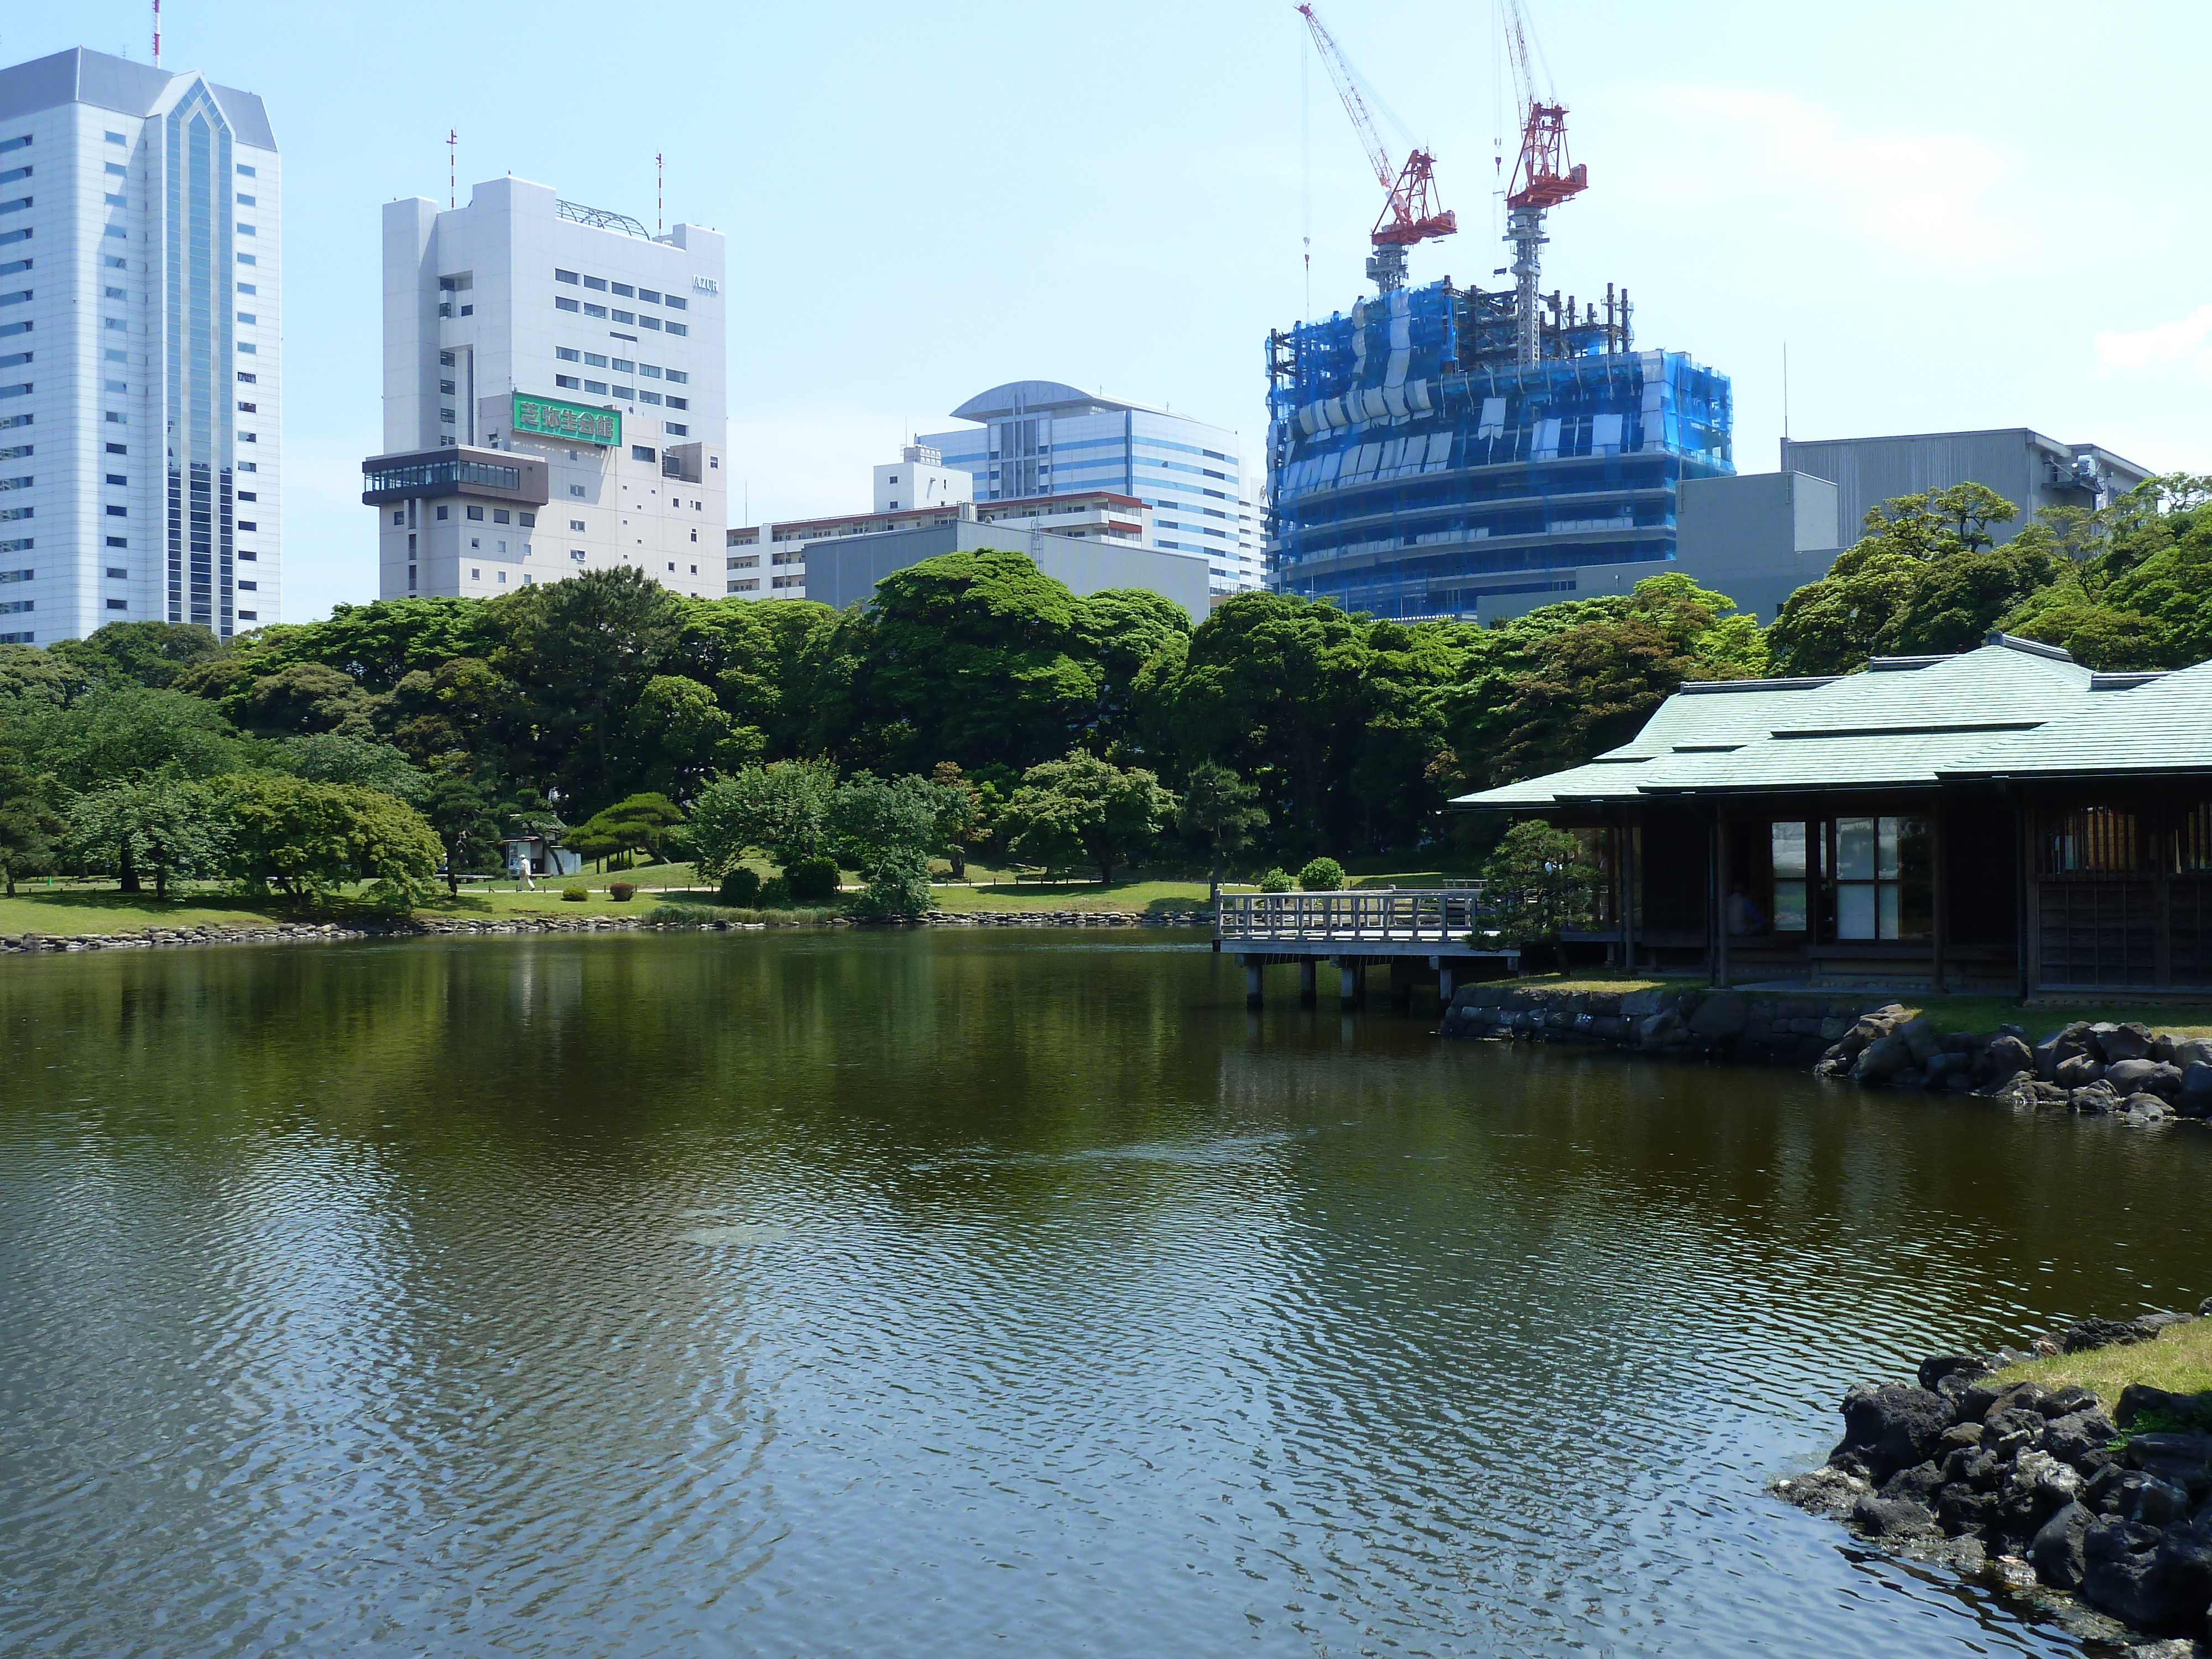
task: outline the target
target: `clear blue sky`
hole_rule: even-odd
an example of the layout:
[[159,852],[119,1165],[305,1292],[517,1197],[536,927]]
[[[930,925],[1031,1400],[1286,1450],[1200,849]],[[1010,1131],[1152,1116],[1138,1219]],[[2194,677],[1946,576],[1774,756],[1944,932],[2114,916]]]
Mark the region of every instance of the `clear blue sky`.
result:
[[[262,94],[287,159],[287,620],[374,595],[372,519],[358,503],[358,462],[380,443],[378,204],[398,196],[445,196],[447,129],[459,129],[461,184],[511,171],[651,222],[655,149],[668,155],[667,215],[718,226],[730,239],[732,518],[762,519],[847,510],[867,500],[869,466],[975,392],[1012,377],[1056,378],[1186,410],[1261,441],[1264,333],[1301,314],[1309,131],[1315,310],[1353,300],[1378,193],[1318,64],[1302,108],[1303,25],[1286,0],[1122,0],[1114,6],[958,0],[942,4],[453,3],[167,0],[165,61]],[[1685,350],[1735,378],[1740,470],[1774,468],[1787,339],[1791,428],[1801,438],[2024,423],[2163,469],[2212,470],[2212,268],[2201,192],[2212,9],[2200,3],[1782,5],[1765,0],[1529,1],[1589,192],[1553,216],[1546,285],[1598,295],[1611,279],[1637,295],[1639,344]],[[1439,159],[1441,188],[1465,228],[1413,253],[1413,280],[1483,278],[1504,259],[1492,239],[1496,62],[1486,0],[1321,0],[1322,12],[1362,71]],[[3,15],[0,63],[77,46],[147,57],[144,0],[75,0]]]

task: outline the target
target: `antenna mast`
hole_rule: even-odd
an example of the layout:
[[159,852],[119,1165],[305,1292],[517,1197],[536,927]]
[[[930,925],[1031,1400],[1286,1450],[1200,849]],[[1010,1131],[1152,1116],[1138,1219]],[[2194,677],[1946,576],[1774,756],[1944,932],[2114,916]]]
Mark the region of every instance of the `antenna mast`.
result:
[[656,235],[665,234],[665,162],[662,154],[656,152]]
[[457,206],[457,131],[450,128],[447,143],[449,152],[449,210]]
[[161,0],[152,0],[152,64],[159,69],[161,54]]

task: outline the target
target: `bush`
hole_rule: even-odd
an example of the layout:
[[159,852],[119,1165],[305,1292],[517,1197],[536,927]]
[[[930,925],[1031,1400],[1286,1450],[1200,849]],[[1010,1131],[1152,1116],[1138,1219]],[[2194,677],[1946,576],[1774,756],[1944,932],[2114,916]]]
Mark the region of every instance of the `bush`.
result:
[[1346,884],[1346,872],[1338,861],[1328,857],[1318,857],[1309,862],[1298,874],[1298,885],[1305,891],[1335,891],[1343,890]]
[[1271,867],[1261,876],[1259,885],[1263,893],[1285,893],[1293,890],[1294,884],[1291,877],[1279,867]]
[[573,883],[562,889],[562,898],[566,902],[584,902],[589,898],[589,889],[585,884]]
[[834,899],[840,890],[840,872],[835,860],[826,858],[803,859],[788,866],[783,874],[790,900],[800,903],[817,903]]
[[611,897],[617,902],[625,902],[630,900],[636,891],[635,884],[628,882],[617,881],[610,884],[608,890]]
[[760,904],[763,884],[757,872],[742,866],[730,870],[721,878],[718,890],[718,902],[726,906],[755,908]]

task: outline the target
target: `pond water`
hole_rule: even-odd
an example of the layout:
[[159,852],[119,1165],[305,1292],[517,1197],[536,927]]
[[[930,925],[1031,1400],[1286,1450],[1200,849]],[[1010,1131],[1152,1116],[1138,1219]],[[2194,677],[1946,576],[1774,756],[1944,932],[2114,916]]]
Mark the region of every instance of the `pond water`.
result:
[[1944,1576],[1886,1561],[1766,1494],[1765,1481],[1826,1455],[1842,1389],[1950,1345],[1989,1346],[2072,1316],[2193,1304],[2212,1286],[2203,1218],[2212,1137],[1856,1091],[1804,1078],[1437,1042],[1433,1012],[1244,1011],[1241,970],[1186,937],[841,933],[409,942],[68,957],[0,964],[0,1651],[46,1654],[975,1655],[2064,1654],[2081,1651],[2062,1631]]

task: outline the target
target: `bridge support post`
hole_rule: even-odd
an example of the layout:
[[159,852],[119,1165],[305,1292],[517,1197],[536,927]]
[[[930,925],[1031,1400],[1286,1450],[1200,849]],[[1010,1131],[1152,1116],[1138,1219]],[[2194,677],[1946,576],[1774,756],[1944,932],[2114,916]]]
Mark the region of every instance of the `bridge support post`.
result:
[[1389,966],[1390,1004],[1395,1012],[1407,1012],[1411,1009],[1416,975],[1416,961],[1412,957],[1392,957]]
[[1437,963],[1438,976],[1438,995],[1441,1006],[1449,1009],[1452,1004],[1456,988],[1455,967],[1448,960],[1439,960]]
[[1248,956],[1242,959],[1245,968],[1245,1000],[1248,1009],[1257,1010],[1263,1006],[1262,970],[1261,957]]
[[1301,1006],[1314,1006],[1317,1001],[1317,961],[1310,956],[1299,962],[1299,988],[1298,998]]
[[1340,956],[1335,959],[1340,971],[1340,997],[1341,1008],[1348,1012],[1360,1005],[1364,991],[1362,964],[1357,957]]

